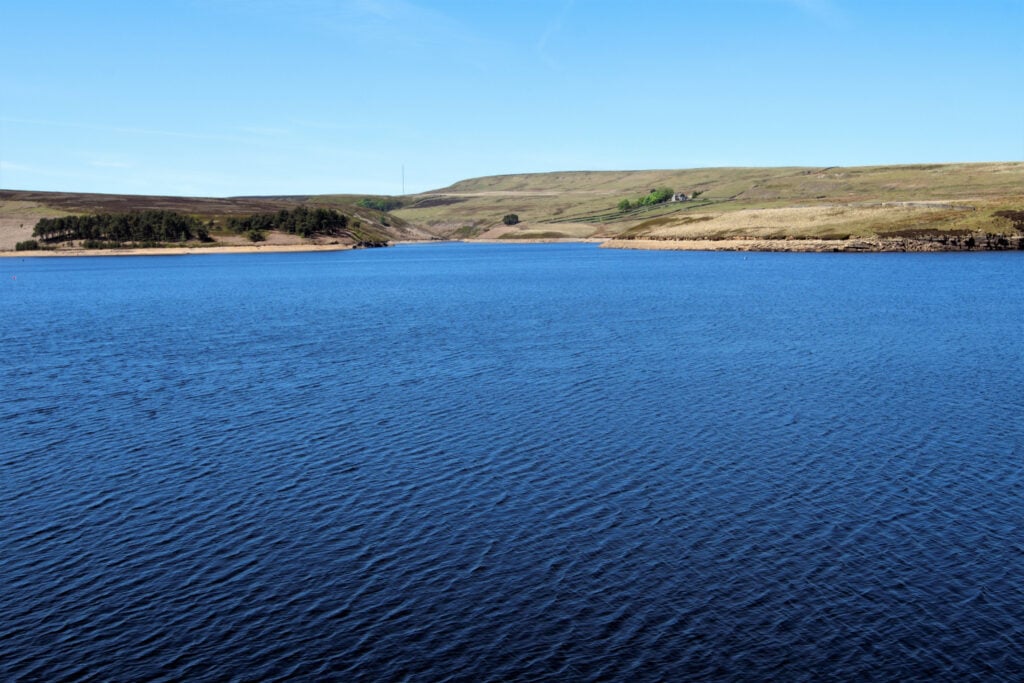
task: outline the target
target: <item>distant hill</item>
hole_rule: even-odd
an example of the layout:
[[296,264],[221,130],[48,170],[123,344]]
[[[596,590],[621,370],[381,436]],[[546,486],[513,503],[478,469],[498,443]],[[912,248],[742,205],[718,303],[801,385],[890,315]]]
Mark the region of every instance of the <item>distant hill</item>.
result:
[[[359,195],[301,195],[221,198],[195,198],[39,192],[0,190],[0,250],[12,250],[16,241],[28,239],[38,218],[83,213],[119,212],[150,209],[171,210],[213,223],[216,242],[233,245],[246,239],[225,229],[230,217],[274,212],[299,206],[329,208],[343,213],[370,238],[421,240],[444,238],[616,238],[622,240],[830,239],[897,238],[944,240],[956,235],[1007,235],[1020,243],[1024,225],[1010,217],[1024,210],[1024,162],[989,163],[846,167],[715,168],[675,170],[562,172],[492,176],[464,180],[439,190],[400,197],[370,197]],[[646,204],[638,200],[664,188],[688,200]],[[293,235],[271,235],[280,243],[303,240]]]
[[[462,181],[442,189],[404,198],[404,207],[392,212],[407,221],[444,236],[524,238],[536,236],[658,238],[712,238],[859,237],[940,232],[1013,232],[1012,222],[992,215],[997,211],[1024,210],[1024,163],[945,164],[860,167],[717,168],[678,170],[571,172],[493,176]],[[616,208],[623,199],[634,200],[661,186],[689,196],[697,195],[694,201],[666,203],[623,212]],[[502,224],[502,216],[515,213],[521,223],[511,227]]]
[[[405,240],[430,239],[432,235],[409,224],[400,218],[360,206],[356,196],[289,196],[214,198],[100,194],[0,190],[0,250],[12,250],[17,242],[30,239],[34,227],[40,218],[50,218],[79,214],[120,213],[150,210],[165,210],[187,215],[213,224],[212,236],[218,245],[248,244],[248,239],[227,229],[228,219],[293,209],[300,206],[333,209],[347,216],[356,236],[368,240]],[[302,243],[309,240],[293,235],[269,235],[268,242],[274,244]]]

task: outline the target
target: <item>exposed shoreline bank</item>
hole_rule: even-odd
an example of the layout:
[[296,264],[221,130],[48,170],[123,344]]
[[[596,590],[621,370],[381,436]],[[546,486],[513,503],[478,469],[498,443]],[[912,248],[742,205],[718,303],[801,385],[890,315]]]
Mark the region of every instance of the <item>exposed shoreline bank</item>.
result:
[[340,251],[354,249],[351,245],[334,244],[330,245],[306,244],[289,244],[287,245],[267,245],[263,246],[253,245],[230,246],[192,247],[93,249],[6,251],[0,252],[0,257],[14,258],[19,257],[68,257],[101,256],[161,256],[184,255],[261,253],[313,252],[322,251]]
[[[844,240],[802,239],[725,239],[721,240],[675,239],[557,238],[430,240],[407,240],[392,242],[393,245],[458,243],[475,244],[542,244],[575,243],[598,244],[600,248],[666,251],[718,251],[816,253],[870,253],[1024,251],[1024,237],[1014,238],[1005,245],[979,244],[971,248],[929,240],[868,238]],[[69,249],[14,251],[0,251],[0,258],[41,257],[146,256],[169,256],[215,254],[236,254],[341,251],[355,249],[354,245],[334,244],[267,244],[233,246],[95,249]]]
[[600,244],[602,248],[645,250],[696,251],[788,252],[797,253],[875,253],[1016,251],[1024,248],[1024,238],[1018,238],[1003,245],[982,243],[967,247],[959,243],[944,244],[939,241],[902,238],[893,239],[875,238],[841,240],[805,239],[734,239],[712,240],[684,239],[609,239]]
[[589,243],[602,244],[607,241],[607,238],[579,238],[567,237],[565,238],[478,238],[455,240],[453,241],[466,243],[499,244],[543,244],[566,243]]

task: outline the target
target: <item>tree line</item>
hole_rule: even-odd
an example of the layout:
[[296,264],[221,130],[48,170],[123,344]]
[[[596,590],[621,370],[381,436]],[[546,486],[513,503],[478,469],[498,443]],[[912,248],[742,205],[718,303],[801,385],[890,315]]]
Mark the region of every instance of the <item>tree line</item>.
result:
[[209,241],[208,227],[195,218],[164,210],[146,210],[136,212],[113,214],[78,215],[55,218],[44,218],[38,221],[31,234],[48,243],[81,240],[88,242],[145,243],[182,242],[195,239]]
[[283,209],[273,214],[261,214],[244,217],[232,217],[227,220],[227,227],[235,232],[256,235],[272,230],[294,234],[307,238],[316,235],[324,235],[335,236],[348,233],[348,217],[332,209],[317,208],[313,209],[301,206],[291,210]]
[[[197,240],[205,242],[212,241],[209,232],[213,225],[212,220],[208,225],[193,217],[166,210],[145,210],[123,213],[88,214],[40,219],[31,234],[42,243],[55,243],[80,240],[85,248],[99,248],[130,243],[137,245],[153,245]],[[273,230],[299,235],[306,238],[318,235],[348,235],[349,218],[333,209],[299,207],[291,210],[283,209],[276,213],[227,218],[226,227],[236,232],[259,236],[268,231]],[[34,239],[19,245],[21,250],[30,250],[41,246]]]

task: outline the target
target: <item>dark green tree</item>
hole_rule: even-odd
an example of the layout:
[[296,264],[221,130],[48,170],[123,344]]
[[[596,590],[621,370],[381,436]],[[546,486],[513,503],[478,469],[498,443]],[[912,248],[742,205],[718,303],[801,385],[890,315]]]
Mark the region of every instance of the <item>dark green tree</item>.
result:
[[145,243],[180,242],[196,238],[204,229],[202,223],[192,217],[162,210],[147,210],[135,212],[115,214],[80,215],[49,219],[41,219],[34,228],[33,235],[47,242],[62,242],[74,240]]

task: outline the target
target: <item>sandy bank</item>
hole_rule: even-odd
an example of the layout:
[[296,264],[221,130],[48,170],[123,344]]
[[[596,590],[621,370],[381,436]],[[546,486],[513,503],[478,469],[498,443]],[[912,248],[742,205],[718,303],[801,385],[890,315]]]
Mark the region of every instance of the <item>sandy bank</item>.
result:
[[275,245],[254,245],[232,246],[149,248],[127,249],[107,249],[93,250],[81,249],[18,251],[0,251],[0,257],[64,257],[87,256],[158,256],[181,255],[226,254],[331,251],[348,250],[354,248],[350,245],[335,244],[329,245],[303,244],[279,244]]
[[[867,238],[842,240],[800,239],[735,239],[713,240],[661,239],[611,239],[604,242],[602,248],[650,250],[704,251],[785,252],[807,252],[814,253],[837,252],[861,253],[866,252],[935,252],[968,250],[958,244],[945,245],[937,241],[928,240]],[[975,251],[990,250],[984,245],[979,244]],[[1016,249],[1015,243],[1011,242],[1004,249]]]
[[461,242],[468,243],[499,244],[537,244],[560,243],[602,243],[606,241],[604,238],[579,238],[567,237],[565,238],[509,238],[505,239],[495,238],[480,238],[457,240]]
[[815,240],[763,240],[741,239],[719,240],[679,239],[632,239],[628,240],[612,239],[604,242],[601,248],[647,250],[702,251],[760,251],[783,252],[822,252],[843,251],[845,245],[839,241]]

